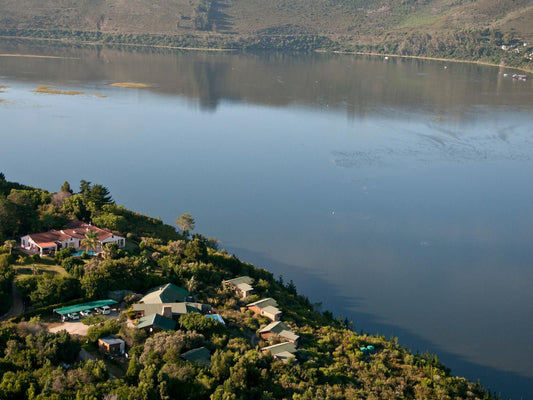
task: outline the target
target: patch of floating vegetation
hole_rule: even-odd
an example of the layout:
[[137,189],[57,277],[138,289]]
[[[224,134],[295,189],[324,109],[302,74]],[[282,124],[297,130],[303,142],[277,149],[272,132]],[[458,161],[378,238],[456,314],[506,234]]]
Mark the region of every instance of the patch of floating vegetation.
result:
[[119,83],[114,83],[110,84],[110,86],[128,88],[146,88],[150,87],[150,85],[142,83],[128,82],[117,82]]
[[0,90],[5,89],[7,89],[11,87],[8,85],[0,85]]
[[41,85],[33,92],[38,93],[58,94],[67,95],[81,95],[85,93],[81,91],[64,91],[56,89],[53,88],[53,86],[49,86]]
[[94,96],[97,97],[102,98],[106,98],[107,96],[102,94],[94,93]]

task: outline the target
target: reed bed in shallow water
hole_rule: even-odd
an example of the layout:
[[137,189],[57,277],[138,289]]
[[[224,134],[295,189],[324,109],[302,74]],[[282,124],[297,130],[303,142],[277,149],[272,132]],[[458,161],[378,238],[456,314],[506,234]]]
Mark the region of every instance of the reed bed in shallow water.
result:
[[142,83],[128,82],[117,82],[119,83],[114,83],[110,84],[110,86],[128,88],[146,88],[150,87],[150,85]]
[[38,93],[58,94],[67,95],[81,95],[85,93],[86,92],[78,91],[64,91],[56,89],[55,89],[51,86],[41,85],[33,92]]

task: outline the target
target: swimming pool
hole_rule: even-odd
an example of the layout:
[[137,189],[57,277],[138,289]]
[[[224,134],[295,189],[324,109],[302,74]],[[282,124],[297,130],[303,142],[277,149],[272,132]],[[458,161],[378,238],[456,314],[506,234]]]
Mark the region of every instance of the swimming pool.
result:
[[[79,257],[85,252],[84,250],[80,250],[80,251],[74,253],[71,255],[75,257]],[[96,256],[97,254],[97,252],[93,251],[88,251],[89,256]]]

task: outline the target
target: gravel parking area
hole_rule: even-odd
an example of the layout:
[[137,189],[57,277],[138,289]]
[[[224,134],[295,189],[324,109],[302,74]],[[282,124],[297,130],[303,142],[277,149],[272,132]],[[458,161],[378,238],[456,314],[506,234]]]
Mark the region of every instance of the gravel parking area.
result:
[[[53,323],[48,328],[49,333],[56,333],[60,331],[65,330],[72,335],[86,336],[88,331],[89,327],[80,321],[67,321],[59,324]],[[106,320],[111,319],[118,319],[120,313],[114,312],[106,316]]]

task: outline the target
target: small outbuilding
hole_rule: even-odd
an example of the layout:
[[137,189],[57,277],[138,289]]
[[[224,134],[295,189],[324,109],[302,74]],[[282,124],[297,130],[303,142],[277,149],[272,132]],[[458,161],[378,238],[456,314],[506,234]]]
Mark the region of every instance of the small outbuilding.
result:
[[262,348],[261,351],[265,354],[270,352],[274,358],[284,362],[287,362],[290,358],[294,358],[297,351],[296,345],[289,342],[277,344]]
[[255,313],[266,317],[274,321],[280,321],[282,313],[277,307],[277,302],[272,298],[265,298],[253,303],[247,304],[246,307]]
[[99,339],[98,340],[98,346],[100,350],[106,354],[113,355],[120,355],[124,354],[125,350],[125,344],[124,340],[118,338],[110,337],[104,337]]
[[252,285],[253,281],[249,276],[238,277],[230,280],[223,281],[223,286],[231,288],[235,292],[237,296],[241,298],[245,298],[249,296],[253,293],[253,289]]
[[273,336],[277,336],[288,341],[297,345],[299,338],[299,336],[294,333],[286,324],[280,321],[274,321],[268,325],[258,331],[262,339],[267,340]]

